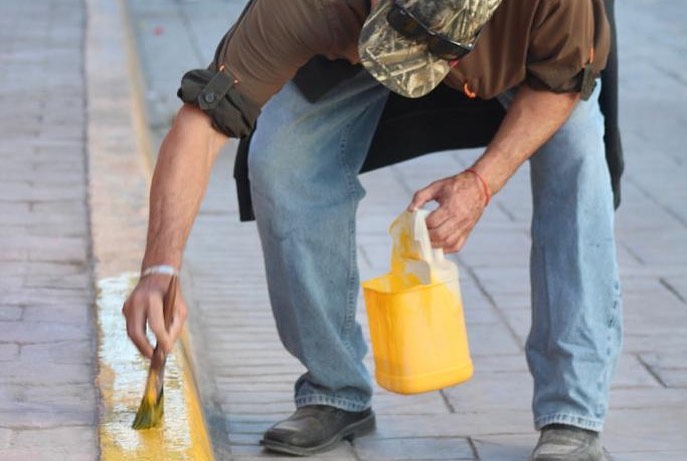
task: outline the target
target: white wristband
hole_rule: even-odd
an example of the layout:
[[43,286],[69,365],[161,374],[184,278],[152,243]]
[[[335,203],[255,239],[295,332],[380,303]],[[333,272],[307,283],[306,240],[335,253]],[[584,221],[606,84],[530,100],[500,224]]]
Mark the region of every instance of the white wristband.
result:
[[145,269],[141,272],[141,278],[151,275],[156,274],[174,276],[179,274],[178,270],[174,267],[170,265],[155,265],[149,267]]

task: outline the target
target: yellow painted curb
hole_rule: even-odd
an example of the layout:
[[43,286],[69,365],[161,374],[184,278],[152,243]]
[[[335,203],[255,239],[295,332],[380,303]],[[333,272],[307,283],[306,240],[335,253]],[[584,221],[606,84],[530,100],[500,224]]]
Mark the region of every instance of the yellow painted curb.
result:
[[[145,460],[179,460],[214,461],[212,446],[203,413],[189,352],[190,342],[186,331],[173,353],[168,358],[165,377],[165,414],[161,427],[142,431],[134,431],[131,426],[143,393],[147,375],[148,361],[143,359],[127,337],[121,312],[124,300],[135,284],[138,275],[132,272],[98,280],[97,308],[100,333],[98,350],[99,368],[97,382],[101,395],[102,408],[100,412],[99,433],[101,457],[102,461]],[[125,47],[127,74],[132,95],[131,110],[132,123],[138,152],[143,154],[147,179],[151,178],[154,159],[148,126],[141,71],[128,9],[125,0],[113,0],[107,6],[113,10],[118,9],[124,36],[122,41]]]
[[142,358],[128,338],[122,326],[121,306],[137,280],[137,273],[126,273],[119,276],[102,279],[98,283],[97,306],[100,331],[98,384],[104,406],[99,428],[101,461],[135,460],[139,461],[178,460],[209,461],[213,459],[212,451],[190,366],[180,346],[168,357],[165,376],[165,414],[161,427],[137,432],[130,427],[143,394],[149,362]]

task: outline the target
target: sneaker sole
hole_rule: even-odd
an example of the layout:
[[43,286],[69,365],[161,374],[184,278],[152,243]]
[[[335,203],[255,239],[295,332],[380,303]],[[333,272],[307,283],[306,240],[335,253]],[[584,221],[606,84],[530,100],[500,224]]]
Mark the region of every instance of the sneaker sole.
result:
[[319,445],[311,447],[300,447],[263,439],[260,441],[260,445],[269,450],[281,453],[299,456],[307,456],[328,451],[334,449],[342,440],[352,440],[357,437],[364,435],[375,429],[375,416],[372,412],[369,416],[344,428],[327,441]]

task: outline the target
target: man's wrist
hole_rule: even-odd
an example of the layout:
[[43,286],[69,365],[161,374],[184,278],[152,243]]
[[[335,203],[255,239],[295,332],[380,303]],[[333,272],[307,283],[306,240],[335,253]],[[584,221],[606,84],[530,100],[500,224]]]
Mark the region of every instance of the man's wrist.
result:
[[158,264],[144,267],[141,272],[140,278],[144,278],[153,275],[179,276],[179,269],[173,265],[163,264]]
[[469,173],[473,175],[476,179],[485,198],[483,207],[485,208],[489,205],[492,195],[491,189],[489,185],[482,175],[474,168],[472,167],[464,170],[465,173]]

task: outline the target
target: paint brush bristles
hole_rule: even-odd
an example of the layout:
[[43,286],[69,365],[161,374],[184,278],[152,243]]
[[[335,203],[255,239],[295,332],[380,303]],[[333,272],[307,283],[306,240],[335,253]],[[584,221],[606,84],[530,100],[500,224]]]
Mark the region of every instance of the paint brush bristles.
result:
[[156,371],[151,368],[149,372],[145,391],[132,426],[133,429],[138,430],[147,429],[159,426],[162,421],[162,417],[164,413],[164,389],[160,385],[160,390],[158,394],[158,375]]
[[[166,356],[162,349],[156,346],[150,365],[145,391],[132,426],[136,430],[149,429],[160,425],[162,421],[162,417],[164,413],[164,371],[166,360]],[[168,329],[173,320],[175,299],[177,288],[177,276],[173,276],[171,280],[163,301],[163,314],[166,328]]]

